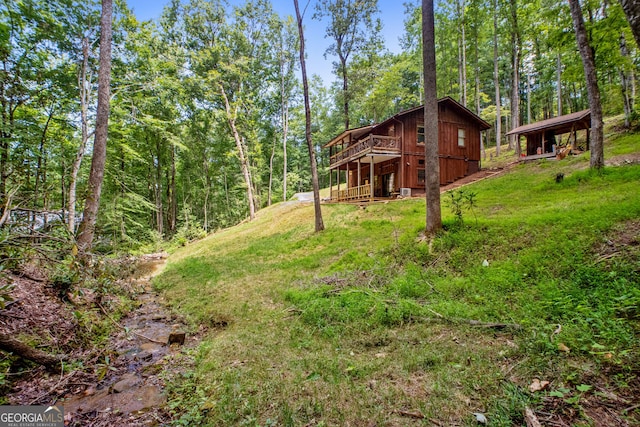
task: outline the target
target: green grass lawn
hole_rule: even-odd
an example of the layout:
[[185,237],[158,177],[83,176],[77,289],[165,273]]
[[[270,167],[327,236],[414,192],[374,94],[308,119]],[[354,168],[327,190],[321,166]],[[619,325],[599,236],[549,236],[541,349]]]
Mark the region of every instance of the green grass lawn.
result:
[[[640,311],[639,261],[640,165],[609,167],[599,174],[587,170],[587,155],[560,161],[544,161],[515,167],[509,174],[467,187],[462,191],[476,193],[476,207],[463,212],[462,224],[443,206],[444,230],[432,239],[424,239],[425,201],[414,199],[360,207],[342,204],[322,205],[326,231],[313,233],[313,206],[288,202],[260,211],[256,220],[218,233],[175,252],[155,284],[173,308],[202,333],[194,371],[172,381],[168,397],[177,415],[176,425],[326,426],[333,425],[477,425],[473,413],[484,413],[492,426],[524,425],[525,406],[553,411],[579,425],[590,425],[590,403],[602,392],[633,396],[640,363],[638,338]],[[640,152],[640,134],[609,137],[606,155]],[[533,393],[527,388],[534,378],[550,381],[548,390]],[[637,408],[619,416],[637,423],[640,418]],[[564,182],[555,183],[556,173],[565,173]]]

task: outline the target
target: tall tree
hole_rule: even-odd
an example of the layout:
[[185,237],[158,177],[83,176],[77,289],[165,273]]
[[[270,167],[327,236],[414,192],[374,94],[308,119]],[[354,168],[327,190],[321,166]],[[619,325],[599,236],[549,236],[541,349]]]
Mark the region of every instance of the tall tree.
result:
[[636,0],[620,0],[620,2],[624,11],[633,33],[635,39],[638,46],[640,46],[640,3]]
[[[520,126],[520,91],[519,93],[520,80],[521,40],[521,36],[518,17],[518,7],[517,0],[509,0],[510,20],[511,50],[512,74],[511,97],[511,130]],[[519,139],[516,135],[512,135],[509,144],[510,149],[515,148],[518,156],[520,155],[520,146],[516,143]]]
[[332,43],[327,49],[326,53],[337,56],[340,62],[334,62],[334,72],[342,78],[342,101],[345,129],[350,129],[350,113],[349,108],[351,99],[349,69],[348,65],[352,56],[368,44],[375,43],[381,28],[380,19],[373,19],[378,12],[377,0],[323,0],[317,4],[317,18],[328,17],[330,22],[326,30],[326,36],[332,39]]
[[305,57],[305,42],[302,21],[302,17],[299,9],[298,0],[294,0],[299,36],[299,41],[301,72],[302,76],[305,110],[305,135],[308,148],[311,168],[313,192],[314,196],[315,224],[315,231],[318,232],[324,230],[320,201],[318,177],[317,165],[315,155],[315,151],[313,146],[311,130],[311,112],[309,98],[309,90],[307,76]]
[[500,88],[498,54],[498,0],[493,0],[494,11],[493,20],[493,65],[494,63],[493,79],[495,90],[496,116],[496,156],[500,156],[501,134],[501,107]]
[[424,82],[425,100],[424,109],[425,150],[426,190],[426,233],[434,233],[441,228],[440,183],[438,148],[438,114],[435,47],[434,12],[433,0],[422,0],[422,24],[423,46]]
[[591,47],[588,39],[581,8],[578,0],[569,0],[572,18],[574,23],[576,37],[579,50],[581,54],[585,76],[587,84],[587,89],[591,111],[591,117],[590,164],[591,168],[601,169],[604,165],[603,144],[604,137],[603,132],[603,123],[602,110],[593,51]]
[[82,253],[90,250],[93,242],[102,186],[104,177],[108,130],[108,123],[110,108],[111,47],[112,31],[112,0],[102,0],[102,7],[100,27],[101,32],[100,39],[99,69],[98,82],[98,97],[92,161],[84,212],[77,240],[78,248]]

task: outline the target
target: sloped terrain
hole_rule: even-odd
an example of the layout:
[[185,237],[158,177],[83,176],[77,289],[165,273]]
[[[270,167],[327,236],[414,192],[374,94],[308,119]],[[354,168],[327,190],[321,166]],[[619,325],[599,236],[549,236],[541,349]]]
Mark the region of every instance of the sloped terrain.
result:
[[[455,198],[443,194],[444,230],[435,237],[424,238],[424,200],[414,199],[361,206],[334,204],[322,205],[326,231],[313,233],[313,206],[302,203],[279,204],[260,212],[256,220],[216,234],[176,252],[155,284],[175,310],[206,332],[198,350],[196,372],[170,385],[169,404],[183,412],[178,422],[205,425],[474,425],[485,417],[491,425],[520,425],[537,420],[545,425],[637,425],[640,421],[638,340],[640,308],[638,236],[640,166],[631,161],[596,172],[588,171],[588,158],[584,155],[560,161],[546,161],[514,167],[509,173],[461,188],[463,195],[474,194],[472,205],[460,204],[457,217],[451,213]],[[640,151],[635,137],[608,140],[608,158]],[[564,181],[556,183],[556,174],[564,173]]]

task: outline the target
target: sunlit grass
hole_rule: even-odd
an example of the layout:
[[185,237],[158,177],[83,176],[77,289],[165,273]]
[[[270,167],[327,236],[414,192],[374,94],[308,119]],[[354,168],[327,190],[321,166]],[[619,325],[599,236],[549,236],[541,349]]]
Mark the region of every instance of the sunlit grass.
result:
[[[424,200],[414,199],[362,207],[344,204],[322,205],[326,231],[313,232],[313,206],[285,202],[259,212],[257,220],[218,233],[176,252],[156,284],[172,306],[198,328],[205,327],[195,376],[184,380],[193,386],[193,393],[169,396],[188,418],[209,425],[428,425],[475,424],[472,412],[485,412],[494,425],[509,425],[521,419],[523,405],[536,400],[525,388],[533,376],[544,376],[558,385],[579,380],[583,372],[603,364],[638,367],[638,322],[627,314],[639,303],[637,256],[600,262],[598,249],[621,225],[640,218],[640,165],[606,168],[603,174],[589,171],[586,155],[559,162],[545,161],[519,166],[509,174],[464,188],[477,194],[474,212],[465,211],[462,226],[443,208],[445,229],[430,241],[421,237],[425,219]],[[499,329],[474,326],[469,321],[518,325]],[[618,140],[630,150],[640,151],[640,142]],[[558,349],[558,341],[571,350],[570,355]],[[561,184],[554,181],[558,172],[566,174]],[[560,324],[563,332],[553,336]]]

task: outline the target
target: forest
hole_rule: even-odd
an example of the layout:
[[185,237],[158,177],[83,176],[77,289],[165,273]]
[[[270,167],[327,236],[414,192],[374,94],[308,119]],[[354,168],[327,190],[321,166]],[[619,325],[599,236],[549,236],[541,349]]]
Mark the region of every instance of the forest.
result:
[[[186,241],[241,222],[255,211],[310,189],[309,159],[305,139],[297,28],[293,17],[277,15],[268,0],[251,0],[235,6],[216,0],[171,1],[166,5],[159,20],[140,22],[123,0],[114,2],[110,107],[105,173],[93,250],[100,252],[131,251],[163,240]],[[87,191],[97,112],[101,6],[98,2],[7,0],[0,5],[2,134],[0,140],[0,197],[8,224],[32,234],[52,228],[73,235],[81,219]],[[494,126],[486,135],[484,146],[514,151],[514,141],[503,134],[516,126],[589,108],[584,73],[567,2],[556,0],[457,0],[435,4],[437,96],[451,96]],[[324,83],[317,70],[309,69],[313,136],[321,188],[328,186],[328,158],[321,146],[345,128],[377,123],[406,108],[421,105],[423,96],[420,4],[405,3],[400,53],[386,51],[380,32],[385,23],[374,0],[363,6],[325,0],[307,6],[305,20],[325,19],[330,46],[324,54],[333,61],[333,84]],[[581,6],[594,56],[604,115],[624,114],[627,127],[636,121],[639,51],[620,3],[588,0]]]

